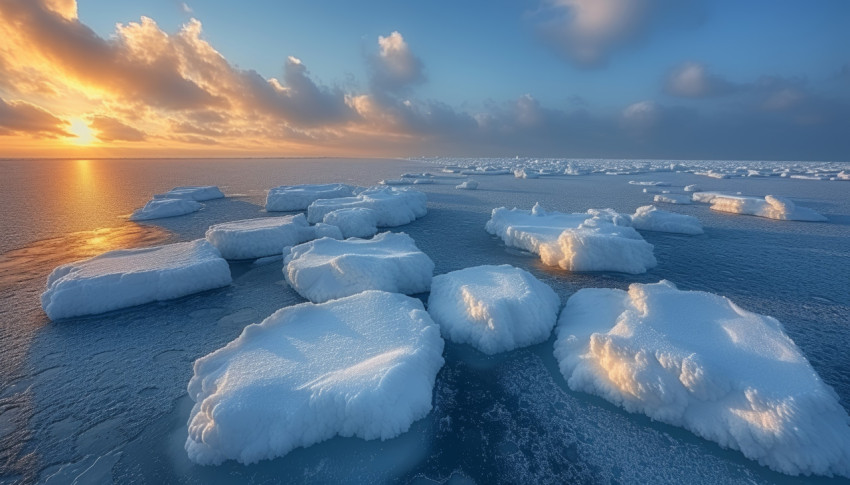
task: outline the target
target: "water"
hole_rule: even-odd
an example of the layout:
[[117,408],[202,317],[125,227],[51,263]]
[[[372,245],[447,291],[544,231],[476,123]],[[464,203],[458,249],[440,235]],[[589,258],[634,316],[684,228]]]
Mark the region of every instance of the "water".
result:
[[[159,483],[437,482],[724,483],[833,483],[838,479],[785,477],[683,430],[625,412],[600,399],[568,390],[552,355],[552,341],[490,358],[464,345],[446,344],[446,365],[437,377],[433,412],[400,437],[385,442],[338,438],[248,467],[230,461],[218,467],[199,467],[188,462],[183,446],[191,403],[185,392],[194,360],[233,340],[247,324],[259,321],[279,308],[303,301],[284,283],[279,263],[256,267],[246,263],[232,263],[233,285],[176,300],[50,324],[37,303],[48,273],[59,264],[120,247],[134,247],[201,238],[209,224],[263,215],[264,190],[279,184],[341,182],[367,185],[408,172],[437,171],[433,165],[412,161],[344,160],[52,160],[1,162],[0,267],[0,482],[136,482]],[[429,195],[429,215],[397,230],[407,232],[436,263],[436,274],[479,264],[512,264],[529,270],[557,291],[564,302],[579,287],[627,287],[629,283],[671,279],[681,288],[723,293],[748,310],[776,316],[827,383],[834,387],[846,409],[850,400],[850,356],[844,346],[850,339],[850,209],[849,184],[775,178],[716,180],[691,174],[661,173],[653,175],[561,177],[522,180],[507,176],[478,177],[479,191],[455,191],[457,180],[447,175],[436,184],[416,186]],[[610,273],[573,274],[542,266],[536,257],[508,249],[482,229],[494,206],[530,208],[538,200],[548,209],[572,212],[602,206],[629,213],[652,199],[628,180],[670,181],[672,191],[695,182],[707,190],[784,195],[829,217],[829,223],[784,222],[711,212],[706,205],[677,206],[670,209],[699,217],[707,234],[693,237],[646,232],[643,236],[654,245],[659,267],[639,276]],[[207,202],[201,213],[140,224],[126,222],[126,216],[153,195],[176,185],[217,184],[231,197]]]

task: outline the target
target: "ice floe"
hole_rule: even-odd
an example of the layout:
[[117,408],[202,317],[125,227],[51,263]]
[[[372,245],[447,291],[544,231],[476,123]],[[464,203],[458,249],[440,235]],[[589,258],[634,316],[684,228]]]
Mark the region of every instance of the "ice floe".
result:
[[224,347],[197,360],[188,387],[189,396],[195,401],[189,420],[185,448],[191,461],[201,464],[216,464],[231,459],[247,464],[284,455],[298,447],[305,447],[338,436],[387,440],[407,431],[412,423],[430,413],[435,376],[443,364],[443,342],[438,328],[424,310],[420,301],[406,296],[377,291],[368,292],[322,304],[305,303],[281,309],[260,323],[247,326],[239,337]]
[[343,184],[301,184],[303,185],[281,186],[270,189],[267,195],[265,207],[267,211],[296,211],[305,210],[313,202],[320,199],[331,199],[335,198],[348,197],[353,195],[354,187]]
[[685,234],[692,235],[703,234],[703,227],[699,220],[695,217],[661,210],[652,205],[638,207],[634,214],[630,215],[632,228],[641,230]]
[[501,238],[507,246],[523,249],[539,255],[545,264],[573,271],[613,271],[636,274],[643,273],[657,264],[653,252],[653,246],[647,242],[631,227],[628,216],[622,216],[611,210],[590,210],[586,213],[569,214],[553,211],[546,211],[537,203],[532,210],[495,208],[485,228],[488,232]]
[[342,241],[325,238],[315,240],[293,247],[285,258],[283,271],[290,286],[303,297],[313,302],[322,302],[373,289],[408,294],[427,292],[430,288],[434,267],[433,261],[418,249],[411,237],[403,233],[384,232],[369,240],[353,238]]
[[473,180],[467,180],[456,186],[455,187],[456,189],[467,190],[475,190],[477,189],[479,184],[477,181]]
[[183,199],[192,200],[200,202],[215,199],[224,198],[225,196],[217,186],[180,186],[172,189],[166,193],[154,195],[154,199]]
[[548,339],[555,324],[560,306],[560,299],[551,288],[526,271],[509,265],[472,267],[433,277],[427,312],[441,327],[443,336],[457,343],[466,343],[487,354],[494,354],[542,342]]
[[706,292],[678,290],[672,283],[665,281],[655,284],[632,284],[628,291],[609,289],[581,289],[570,298],[559,319],[554,354],[571,389],[596,394],[632,412],[638,412],[665,423],[683,427],[704,438],[740,451],[747,457],[780,472],[791,474],[837,474],[850,477],[850,420],[831,389],[820,378],[776,319],[743,310],[726,298]]
[[318,200],[309,205],[307,209],[307,222],[314,223],[322,221],[325,215],[335,210],[347,208],[366,208],[374,210],[377,218],[376,223],[377,227],[393,227],[409,223],[427,214],[427,198],[424,193],[409,189],[399,189],[392,187],[374,187],[365,190],[356,196]]
[[316,238],[316,230],[308,224],[303,214],[278,217],[268,217],[236,221],[213,225],[206,232],[206,239],[219,250],[223,258],[232,260],[262,258],[267,256],[280,255],[284,246],[293,246],[312,239]]
[[827,221],[826,217],[808,208],[796,206],[791,200],[779,196],[768,195],[763,198],[755,197],[719,195],[711,199],[711,209],[717,211],[756,216],[773,219],[803,221]]
[[659,194],[654,196],[654,202],[666,203],[673,204],[691,204],[692,202],[691,197],[687,195],[683,194],[672,194],[669,193],[665,194]]
[[695,184],[691,184],[684,187],[684,191],[687,192],[697,192],[702,191],[701,187],[700,186]]
[[49,276],[46,290],[41,296],[42,307],[51,320],[100,313],[151,302],[171,299],[210,289],[226,286],[232,282],[229,266],[217,249],[204,240],[191,241],[147,248],[111,251],[87,260],[67,264],[57,267]]
[[340,229],[343,238],[355,237],[360,238],[371,237],[377,233],[377,214],[373,209],[358,207],[351,207],[332,211],[324,215],[323,219],[323,223],[336,226]]
[[191,199],[166,199],[152,199],[142,208],[138,209],[130,216],[130,220],[135,221],[149,220],[163,218],[174,217],[196,212],[202,208],[203,204]]

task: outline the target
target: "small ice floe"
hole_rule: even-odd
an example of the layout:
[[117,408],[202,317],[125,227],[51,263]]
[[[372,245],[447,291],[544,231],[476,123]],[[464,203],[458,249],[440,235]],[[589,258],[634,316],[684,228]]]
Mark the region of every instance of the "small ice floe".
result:
[[507,246],[522,249],[539,255],[545,264],[572,271],[614,271],[635,274],[643,273],[657,264],[652,245],[645,241],[635,229],[630,226],[630,219],[611,210],[590,210],[586,213],[569,214],[545,210],[537,203],[532,210],[495,208],[485,228],[488,232],[501,238]]
[[373,209],[358,207],[338,209],[325,214],[323,218],[323,223],[336,226],[340,229],[343,238],[355,237],[360,238],[371,237],[377,233],[377,214]]
[[377,218],[376,223],[377,227],[394,227],[409,223],[427,214],[427,198],[424,193],[409,189],[399,189],[392,187],[374,187],[365,190],[356,196],[318,200],[307,206],[307,218],[310,223],[321,222],[327,213],[340,209],[349,208],[366,208],[374,210]]
[[463,182],[455,187],[456,189],[467,190],[476,190],[478,187],[478,182],[470,179]]
[[539,178],[540,174],[536,171],[530,169],[523,168],[513,171],[515,178],[534,179]]
[[684,191],[687,192],[698,192],[702,191],[702,189],[699,185],[693,184],[684,187]]
[[147,248],[111,251],[90,259],[67,264],[57,267],[48,278],[47,289],[41,296],[42,307],[51,320],[100,313],[151,302],[177,298],[202,291],[225,286],[231,283],[230,268],[217,249],[204,240],[197,240]]
[[343,184],[301,184],[303,185],[281,186],[270,189],[267,195],[265,207],[267,211],[296,211],[305,210],[313,202],[320,199],[330,199],[344,197],[349,197],[353,195],[354,187]]
[[788,178],[794,179],[807,180],[826,180],[829,178],[824,176],[818,175],[807,174],[805,175],[799,174],[797,175],[792,175]]
[[718,172],[711,170],[707,171],[699,172],[693,172],[697,175],[700,175],[712,178],[721,179],[728,179],[732,176],[727,173]]
[[[213,225],[206,232],[205,238],[219,250],[224,258],[230,260],[252,259],[281,254],[282,248],[286,246],[293,246],[316,238],[316,228],[308,224],[303,214],[278,217],[268,217],[236,221]],[[320,226],[319,231],[324,230]]]
[[848,172],[844,170],[843,170],[836,174],[837,175],[833,178],[836,180],[845,181],[850,181],[850,172]]
[[369,240],[351,238],[343,241],[326,238],[318,239],[293,247],[285,258],[283,271],[287,281],[295,291],[312,302],[322,302],[373,289],[408,294],[427,292],[430,288],[435,263],[418,248],[411,237],[403,233],[384,232]]
[[685,194],[671,194],[659,194],[654,196],[654,202],[674,204],[691,204],[692,202],[691,197]]
[[132,221],[139,221],[156,219],[180,216],[198,211],[203,207],[203,204],[191,199],[163,199],[154,199],[147,202],[145,206],[133,212],[129,219]]
[[711,201],[711,209],[717,211],[748,215],[781,220],[808,221],[826,221],[827,218],[813,210],[803,207],[797,207],[791,200],[778,196],[768,195],[763,198],[756,197],[732,196],[715,196]]
[[441,328],[443,336],[455,342],[468,344],[489,355],[543,342],[548,339],[555,324],[560,306],[560,299],[551,288],[526,271],[509,265],[472,267],[433,277],[427,312]]
[[487,167],[479,168],[468,170],[462,170],[460,173],[463,175],[507,175],[512,173],[512,171],[508,169],[497,168],[488,166]]
[[722,193],[723,192],[703,191],[694,192],[691,197],[693,202],[704,203],[709,204],[717,197],[725,197],[732,196],[732,194]]
[[697,435],[743,453],[747,457],[782,473],[850,476],[850,420],[833,390],[824,383],[776,319],[743,310],[725,297],[701,291],[681,291],[668,281],[653,284],[632,284],[627,291],[612,289],[581,289],[570,298],[560,317],[556,331],[555,356],[571,389],[598,395],[630,412],[643,413],[653,419],[690,430]]
[[630,216],[631,224],[635,229],[642,230],[673,233],[692,235],[703,234],[703,229],[702,225],[698,219],[692,216],[660,210],[652,205],[638,207],[634,214]]
[[385,179],[378,182],[381,185],[394,186],[407,185],[412,185],[414,181],[411,179]]
[[664,187],[669,187],[671,183],[656,181],[636,181],[632,180],[628,182],[631,185],[645,186]]
[[430,413],[436,375],[444,362],[442,355],[444,344],[437,327],[417,299],[379,291],[368,292],[322,304],[305,303],[281,309],[260,323],[247,326],[239,337],[224,347],[195,361],[194,374],[188,385],[188,394],[195,403],[190,415],[185,449],[193,463],[218,464],[230,459],[246,464],[285,455],[295,448],[306,447],[337,436],[387,440],[407,431],[412,423]]
[[181,199],[192,200],[200,202],[215,199],[224,198],[225,196],[217,186],[181,186],[176,187],[165,193],[154,195],[154,199]]

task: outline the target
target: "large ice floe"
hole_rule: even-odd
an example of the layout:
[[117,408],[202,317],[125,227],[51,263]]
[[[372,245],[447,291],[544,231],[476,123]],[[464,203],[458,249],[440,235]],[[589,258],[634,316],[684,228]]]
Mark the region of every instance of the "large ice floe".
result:
[[304,185],[281,186],[270,189],[267,195],[265,207],[267,211],[296,211],[305,210],[313,202],[320,199],[330,199],[344,197],[348,197],[353,195],[354,187],[343,184],[302,184]]
[[280,309],[261,323],[247,326],[239,337],[224,347],[196,361],[187,392],[195,402],[188,423],[188,436],[185,447],[191,460],[201,464],[217,464],[231,458],[247,464],[284,455],[297,447],[306,447],[336,436],[389,439],[407,431],[412,423],[430,413],[436,374],[443,365],[443,342],[438,328],[424,310],[420,301],[406,296],[377,291],[368,291],[349,297],[322,304],[305,303]]
[[427,292],[430,288],[435,264],[428,256],[419,250],[411,237],[403,233],[384,232],[369,240],[352,238],[342,241],[326,238],[318,239],[293,247],[285,258],[283,271],[290,286],[303,297],[316,303],[351,295],[367,290],[380,290],[408,294]]
[[111,251],[87,260],[67,264],[57,267],[48,278],[47,289],[41,296],[42,307],[51,320],[63,318],[101,313],[130,306],[176,298],[205,290],[226,286],[232,282],[229,266],[217,249],[204,240],[191,241],[147,248]]
[[653,246],[644,240],[636,230],[630,227],[630,219],[611,210],[590,210],[585,213],[565,213],[544,210],[538,203],[530,210],[495,208],[485,227],[488,232],[501,238],[507,246],[523,249],[539,255],[545,264],[573,271],[612,271],[636,274],[643,273],[657,264],[653,251]]
[[322,219],[323,223],[336,226],[340,229],[341,233],[344,238],[355,237],[361,238],[370,237],[377,233],[377,213],[371,209],[359,207],[353,207],[332,211],[324,215]]
[[166,193],[154,195],[154,199],[182,199],[198,201],[200,202],[215,199],[224,198],[225,196],[217,186],[180,186],[172,189]]
[[685,428],[702,437],[740,451],[749,458],[778,471],[790,474],[837,474],[850,477],[850,419],[831,388],[823,382],[776,319],[743,310],[723,296],[697,291],[680,291],[668,280],[655,284],[632,284],[628,291],[612,289],[581,289],[573,295],[562,312],[556,331],[555,356],[571,389],[598,395],[632,412],[639,412],[659,421]]
[[199,211],[204,205],[191,199],[170,199],[166,198],[160,199],[155,198],[146,203],[144,207],[136,210],[130,217],[130,220],[135,221],[149,220],[163,218],[179,216]]
[[641,230],[685,234],[692,235],[703,234],[703,227],[699,220],[695,217],[687,215],[670,212],[658,209],[653,205],[650,205],[637,208],[634,214],[630,215],[631,225],[636,229]]
[[309,205],[307,209],[307,218],[310,223],[321,222],[327,213],[340,209],[349,208],[366,208],[374,210],[376,215],[376,226],[381,227],[393,227],[407,224],[427,214],[427,198],[425,194],[415,190],[390,187],[373,187],[363,191],[355,197],[347,197],[318,200]]
[[543,342],[548,339],[555,324],[560,306],[560,299],[551,288],[526,271],[509,265],[472,267],[433,277],[427,312],[440,325],[444,337],[458,343],[466,343],[487,354],[493,354]]
[[[308,241],[317,237],[317,230],[315,226],[310,226],[303,214],[278,217],[269,217],[235,221],[213,225],[206,232],[206,239],[219,250],[223,258],[232,260],[247,259],[252,259],[281,254],[284,247],[296,245]],[[322,232],[322,227],[318,227],[318,232]]]
[[798,207],[790,200],[779,196],[768,195],[763,198],[755,197],[719,195],[711,199],[711,209],[717,211],[756,216],[773,219],[803,221],[826,221],[827,218],[813,210],[803,207]]

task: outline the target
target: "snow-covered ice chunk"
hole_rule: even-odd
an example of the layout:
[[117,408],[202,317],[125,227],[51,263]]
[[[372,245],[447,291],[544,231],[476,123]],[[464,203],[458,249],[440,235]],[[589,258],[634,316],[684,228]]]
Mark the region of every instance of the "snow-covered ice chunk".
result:
[[323,218],[323,223],[336,226],[340,229],[343,238],[355,237],[360,238],[371,237],[377,233],[377,213],[372,209],[357,207],[340,209],[327,213]]
[[776,319],[743,310],[722,296],[696,291],[679,291],[671,282],[663,281],[656,284],[632,284],[627,292],[614,289],[581,289],[570,298],[558,321],[555,355],[571,389],[596,394],[632,412],[639,412],[665,423],[683,427],[704,438],[742,452],[747,457],[780,472],[791,474],[837,474],[850,477],[850,420],[834,392],[818,375]]
[[401,295],[369,290],[354,296],[322,304],[305,303],[280,309],[260,323],[247,326],[239,337],[224,347],[197,360],[188,387],[189,395],[195,402],[188,421],[188,436],[185,445],[189,458],[198,464],[216,464],[231,459],[247,464],[284,455],[298,447],[307,447],[336,436],[357,437],[368,440],[393,438],[408,430],[411,424],[430,412],[436,374],[444,363],[442,353],[444,344],[438,329],[418,300]]
[[673,204],[691,204],[692,202],[690,196],[682,194],[671,194],[659,194],[654,196],[654,202],[666,203]]
[[210,289],[226,286],[232,282],[229,266],[215,247],[203,239],[148,248],[111,251],[90,259],[67,264],[57,267],[48,278],[46,291],[41,295],[42,307],[51,320],[100,313],[151,302],[171,299]]
[[347,197],[332,199],[318,200],[312,203],[307,209],[307,217],[310,224],[322,221],[325,215],[335,210],[347,208],[366,208],[374,210],[377,218],[376,223],[377,227],[394,227],[409,223],[427,214],[427,198],[424,193],[410,189],[400,189],[392,187],[373,187],[362,192],[354,197]]
[[427,312],[441,327],[443,336],[455,342],[468,344],[489,355],[543,342],[548,339],[555,324],[560,306],[560,299],[551,288],[526,271],[509,265],[472,267],[433,277]]
[[685,234],[692,235],[703,234],[703,227],[699,220],[695,217],[661,210],[652,205],[638,207],[634,214],[630,216],[632,228],[641,230]]
[[278,217],[270,217],[242,220],[213,225],[206,232],[206,239],[219,250],[224,258],[233,260],[258,258],[280,254],[284,246],[292,246],[315,238],[315,229],[309,226],[303,214]]
[[296,211],[305,210],[313,202],[320,199],[331,199],[335,198],[348,197],[353,195],[353,186],[342,184],[301,184],[303,185],[281,186],[270,189],[267,195],[265,207],[267,211]]
[[539,172],[530,169],[524,168],[514,170],[514,174],[515,178],[532,179],[539,178]]
[[203,205],[193,200],[187,199],[152,199],[142,208],[137,210],[130,216],[130,220],[137,221],[165,218],[179,216],[195,212],[201,209]]
[[666,187],[670,186],[670,183],[657,181],[636,181],[632,180],[627,183],[632,185],[645,186]]
[[545,264],[573,271],[613,271],[636,274],[643,273],[657,264],[653,251],[653,246],[645,241],[630,225],[629,216],[622,216],[611,210],[590,210],[586,213],[567,214],[553,211],[547,212],[537,203],[532,210],[498,208],[494,210],[485,228],[489,233],[500,237],[507,246],[522,249],[539,255]]
[[698,192],[702,190],[701,187],[695,184],[691,184],[684,187],[684,191],[687,192]]
[[455,187],[456,189],[469,190],[474,190],[478,188],[478,182],[474,180],[467,180],[456,186]]
[[384,232],[369,240],[353,238],[342,241],[324,238],[295,246],[285,258],[283,271],[288,282],[295,291],[312,302],[321,302],[347,296],[371,289],[410,294],[426,292],[430,289],[434,266],[433,261],[416,247],[415,242],[407,234]]
[[723,197],[730,196],[730,194],[720,192],[706,191],[701,191],[692,193],[692,202],[705,203],[710,204],[717,197]]
[[826,217],[808,208],[798,207],[789,199],[771,195],[767,195],[763,198],[740,196],[716,196],[711,201],[711,209],[717,211],[756,216],[767,218],[782,220],[809,221],[827,221]]
[[180,186],[172,189],[166,193],[154,195],[154,199],[183,199],[192,200],[200,202],[215,199],[224,198],[225,196],[217,186]]

